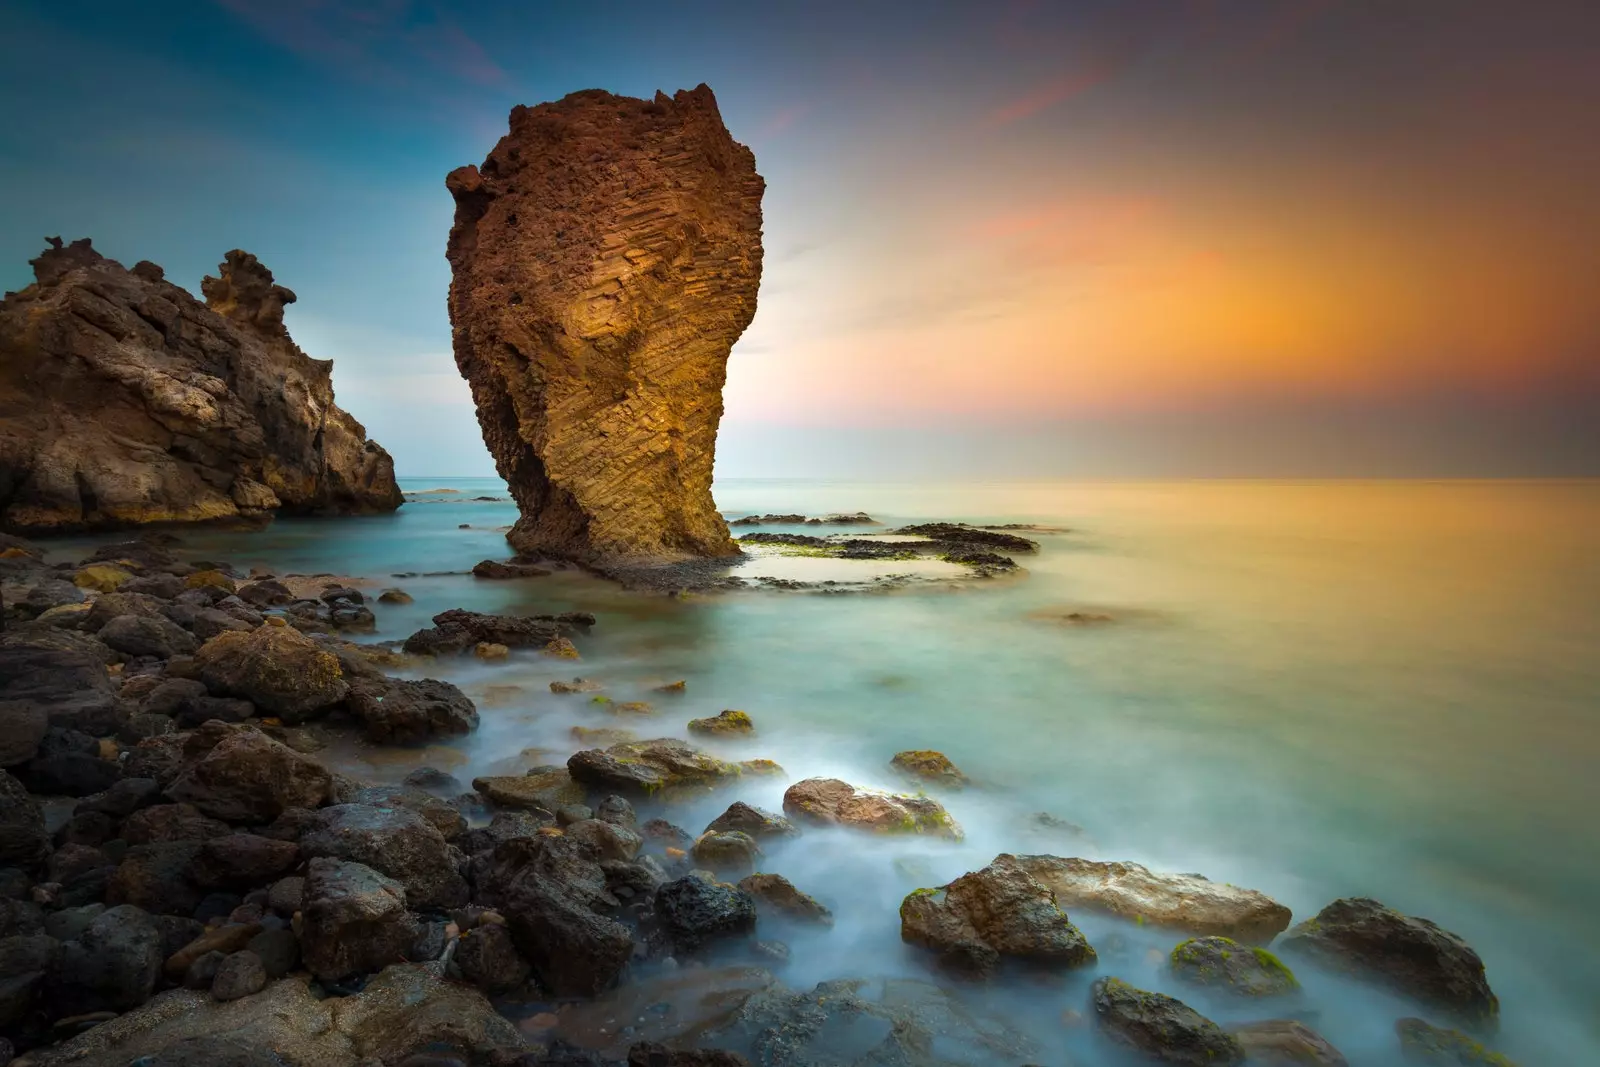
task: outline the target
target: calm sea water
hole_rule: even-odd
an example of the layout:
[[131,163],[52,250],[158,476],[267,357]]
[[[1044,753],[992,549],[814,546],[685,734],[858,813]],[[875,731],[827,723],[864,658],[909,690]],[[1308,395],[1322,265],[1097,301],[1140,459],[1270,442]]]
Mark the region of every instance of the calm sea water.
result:
[[[865,510],[892,524],[928,519],[1059,524],[1021,578],[847,596],[755,591],[680,600],[632,596],[582,574],[500,584],[463,577],[387,579],[395,571],[459,570],[507,552],[499,529],[516,518],[512,504],[467,499],[505,492],[495,480],[410,479],[407,490],[451,487],[462,493],[375,519],[280,522],[263,533],[191,535],[190,547],[245,565],[368,576],[410,590],[417,604],[380,610],[381,637],[402,637],[448,606],[500,611],[594,610],[600,618],[577,666],[532,655],[496,666],[467,662],[435,670],[481,697],[483,729],[454,749],[351,756],[363,774],[396,778],[423,760],[469,774],[565,760],[573,724],[631,726],[643,736],[684,736],[685,720],[735,706],[755,717],[758,736],[718,751],[777,759],[794,779],[821,774],[892,787],[885,762],[900,748],[940,748],[982,786],[945,799],[969,835],[962,846],[812,832],[767,863],[836,909],[835,931],[793,943],[790,984],[860,973],[926,973],[898,941],[897,905],[908,888],[945,881],[1005,851],[1049,851],[1139,862],[1266,890],[1304,918],[1338,895],[1369,895],[1462,934],[1482,953],[1503,1006],[1498,1048],[1526,1064],[1587,1062],[1600,1029],[1600,483],[1085,483],[925,486],[737,481],[716,486],[724,512]],[[1394,1062],[1393,1019],[1416,1008],[1301,966],[1307,997],[1293,1008],[1358,1063]],[[1102,950],[1101,972],[1181,995],[1221,1021],[1274,1014],[1198,1001],[1167,983],[1151,950],[1169,951],[1176,936],[1074,916]],[[689,688],[646,721],[618,722],[582,697],[550,695],[547,681],[576,673],[601,679],[619,701],[681,677]],[[1042,1020],[1082,1005],[1089,975],[1061,987],[1013,992],[1006,1007]],[[777,808],[784,783],[757,783],[672,813],[695,833],[733,798]],[[1024,816],[1041,809],[1084,826],[1088,840],[1062,843],[1031,834]],[[1084,1033],[1043,1030],[1082,1064],[1104,1057]],[[1057,620],[1071,610],[1111,614],[1112,624],[1076,627]]]

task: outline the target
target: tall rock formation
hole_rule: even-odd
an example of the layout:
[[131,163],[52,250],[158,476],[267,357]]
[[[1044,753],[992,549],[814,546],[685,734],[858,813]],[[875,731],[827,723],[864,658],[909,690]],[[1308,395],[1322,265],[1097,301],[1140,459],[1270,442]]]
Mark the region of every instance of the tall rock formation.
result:
[[64,246],[56,239],[33,264],[37,283],[0,301],[0,528],[31,534],[260,515],[274,511],[348,513],[392,510],[402,503],[390,458],[355,419],[334,404],[331,361],[311,359],[292,342],[283,324],[283,307],[295,299],[254,256],[236,249],[202,285],[205,304],[164,279],[162,268],[143,260],[130,270],[94,251],[86,238]]
[[595,564],[737,554],[709,491],[728,352],[754,316],[762,262],[760,201],[765,187],[749,149],[731,140],[709,87],[646,101],[589,89],[556,102],[512,109],[509,130],[480,167],[460,167],[446,178],[457,208],[447,252],[453,271],[449,305],[458,367],[471,386],[484,438],[522,513],[509,538],[514,548]]

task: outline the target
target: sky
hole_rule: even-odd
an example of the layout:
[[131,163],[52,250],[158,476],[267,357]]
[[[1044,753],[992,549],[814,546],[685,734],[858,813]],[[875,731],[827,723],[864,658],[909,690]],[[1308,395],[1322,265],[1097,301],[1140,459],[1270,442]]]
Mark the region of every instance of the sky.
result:
[[147,0],[141,4],[11,0],[0,9],[0,288],[21,289],[45,235],[84,236],[125,264],[149,258],[192,292],[231,247],[254,251],[299,298],[286,322],[309,355],[334,359],[337,397],[414,477],[494,473],[450,350],[445,249],[453,209],[444,174],[484,157],[506,129],[508,109],[591,87],[639,97],[709,83],[735,138],[752,147],[764,178],[765,271],[755,321],[732,352],[718,477],[882,478],[1600,476],[1600,5],[1590,0],[999,0],[982,3],[449,3],[414,0]]

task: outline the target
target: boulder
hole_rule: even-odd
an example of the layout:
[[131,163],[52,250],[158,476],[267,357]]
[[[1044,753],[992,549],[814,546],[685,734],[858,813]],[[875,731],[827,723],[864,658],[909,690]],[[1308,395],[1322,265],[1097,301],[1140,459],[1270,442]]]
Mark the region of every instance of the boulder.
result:
[[1338,1050],[1308,1026],[1296,1020],[1281,1019],[1248,1023],[1232,1027],[1230,1031],[1245,1051],[1248,1062],[1276,1067],[1348,1067],[1347,1061]]
[[128,656],[148,656],[169,660],[173,655],[194,653],[200,645],[194,636],[167,618],[124,615],[113,618],[98,631],[97,637],[109,647]]
[[160,784],[151,778],[135,777],[123,777],[104,792],[81,799],[74,809],[75,812],[90,811],[103,812],[119,819],[124,819],[144,808],[159,802],[161,791]]
[[282,305],[294,299],[251,254],[230,251],[217,276],[203,281],[205,304],[163,278],[158,267],[131,270],[96,253],[86,238],[67,245],[55,240],[33,263],[36,282],[0,302],[0,407],[9,413],[0,437],[0,469],[17,472],[0,503],[0,524],[8,528],[57,532],[151,523],[204,521],[259,514],[276,508],[327,513],[392,510],[402,502],[389,458],[354,419],[334,405],[330,362],[311,359],[292,343],[282,323]]
[[831,911],[809,895],[800,891],[784,876],[772,873],[754,873],[737,882],[738,887],[755,898],[759,912],[791,921],[826,926],[834,925]]
[[196,654],[201,680],[214,695],[249,699],[263,714],[277,717],[288,723],[299,723],[344,699],[350,689],[343,676],[338,658],[290,627],[263,626],[248,633],[224,632],[208,640]]
[[687,725],[688,732],[712,736],[727,736],[751,734],[754,730],[753,723],[749,714],[741,710],[727,709],[712,717],[691,719]]
[[241,950],[223,958],[216,970],[211,988],[212,996],[219,1001],[232,1001],[260,992],[269,980],[261,958],[249,950]]
[[517,948],[530,961],[541,987],[556,996],[591,996],[613,985],[633,955],[633,941],[628,929],[610,917],[619,904],[608,888],[605,874],[592,850],[581,843],[554,834],[512,838],[497,844],[478,884],[478,900],[496,907],[508,920]]
[[553,813],[564,806],[583,803],[586,796],[584,788],[565,769],[519,776],[503,776],[481,777],[473,780],[473,788],[495,805],[516,810]]
[[330,773],[316,761],[273,740],[257,729],[238,727],[202,757],[182,771],[166,792],[173,800],[188,802],[206,815],[232,822],[266,824],[289,808],[318,808],[327,797],[333,781]]
[[224,956],[245,949],[264,929],[259,922],[245,923],[225,923],[206,929],[166,956],[163,971],[169,979],[176,979],[188,974],[197,961],[210,955]]
[[532,967],[517,949],[508,926],[496,923],[483,923],[462,935],[453,960],[467,981],[489,994],[503,994],[524,986],[532,973]]
[[456,806],[421,789],[408,786],[379,785],[361,788],[350,799],[351,803],[381,808],[401,808],[411,811],[433,825],[447,841],[453,841],[465,833],[468,827],[466,818]]
[[536,108],[513,108],[509,132],[480,167],[458,167],[445,181],[457,204],[447,252],[453,270],[449,305],[457,366],[472,387],[484,438],[523,514],[507,538],[518,552],[584,561],[735,556],[737,550],[710,493],[722,385],[730,349],[754,315],[761,270],[761,180],[750,151],[729,137],[710,89],[703,86],[645,102],[591,89]]
[[273,579],[266,579],[249,583],[239,587],[236,592],[239,599],[258,608],[265,608],[285,605],[296,599],[289,588],[281,582]]
[[41,934],[20,936],[0,937],[0,1032],[15,1033],[34,1010],[48,974],[58,967],[62,949],[61,943],[54,937]]
[[0,769],[0,866],[16,866],[30,868],[44,858],[50,847],[50,838],[46,828],[42,809],[20,781],[5,771]]
[[75,647],[59,647],[46,635],[17,633],[0,637],[0,707],[6,723],[17,723],[24,736],[6,741],[13,749],[12,760],[26,748],[37,718],[36,710],[43,710],[51,726],[81,730],[99,737],[114,733],[126,718],[129,710],[119,701],[103,658]]
[[1279,944],[1284,952],[1300,955],[1346,972],[1373,978],[1469,1024],[1492,1027],[1497,1021],[1499,1002],[1488,983],[1482,958],[1461,938],[1426,919],[1407,916],[1369,898],[1347,898],[1333,901],[1313,918],[1294,926]]
[[349,710],[364,722],[367,739],[379,743],[403,744],[422,743],[436,737],[464,736],[477,728],[479,717],[474,703],[453,684],[431,679],[417,680],[385,679],[381,682],[361,680],[351,688],[348,703]]
[[49,716],[44,704],[24,701],[0,700],[0,768],[15,767],[33,759],[49,725]]
[[191,878],[191,869],[201,847],[198,841],[176,841],[131,846],[108,881],[105,892],[106,903],[114,905],[133,905],[152,914],[182,916],[193,914],[205,895]]
[[810,778],[789,787],[783,798],[783,810],[792,818],[821,825],[838,825],[887,833],[929,835],[961,840],[963,836],[961,828],[938,801],[925,797],[862,789],[837,779]]
[[137,907],[124,905],[109,908],[92,920],[78,939],[63,943],[60,958],[46,979],[46,995],[53,1015],[58,1018],[98,1011],[124,1012],[147,1001],[159,980],[163,959],[161,934],[146,912]]
[[298,865],[300,857],[299,847],[293,842],[282,841],[247,833],[236,833],[211,838],[203,842],[193,863],[191,873],[195,882],[203,888],[231,888],[249,890],[272,882]]
[[1235,995],[1249,997],[1276,996],[1298,991],[1299,984],[1291,970],[1265,948],[1244,946],[1228,938],[1213,936],[1184,941],[1173,949],[1169,961],[1173,975],[1183,983]]
[[761,851],[755,840],[743,831],[712,831],[704,834],[693,843],[690,852],[697,864],[706,869],[718,872],[748,873],[754,870]]
[[633,806],[626,798],[613,794],[602,799],[595,809],[595,818],[632,831],[639,829],[637,814]]
[[1135,863],[1097,861],[1044,855],[1018,856],[1017,861],[1054,893],[1061,906],[1094,910],[1131,920],[1177,929],[1199,936],[1224,936],[1244,944],[1265,944],[1289,925],[1291,911],[1259,892],[1209,880],[1199,875],[1157,873]]
[[351,996],[327,997],[302,976],[273,983],[254,996],[235,1001],[217,1001],[207,992],[179,988],[160,994],[144,1007],[90,1029],[54,1048],[35,1052],[34,1067],[124,1067],[133,1062],[145,1067],[344,1067],[361,1063],[443,1067],[448,1063],[488,1063],[493,1052],[509,1056],[512,1063],[525,1044],[513,1025],[495,1012],[485,996],[466,984],[444,980],[444,963],[390,966]]
[[584,631],[594,624],[594,616],[586,613],[565,613],[557,615],[515,616],[495,615],[452,609],[434,616],[432,627],[413,633],[404,644],[404,652],[416,655],[454,655],[469,651],[481,643],[499,644],[509,647],[543,647],[572,633]]
[[903,900],[900,910],[902,940],[933,950],[940,965],[956,973],[984,977],[992,975],[1002,960],[1010,959],[1065,969],[1095,963],[1097,953],[1059,907],[1053,893],[1018,864],[1014,856],[1003,854],[981,871],[969,873],[938,889],[917,889]]
[[230,833],[231,829],[225,822],[204,815],[191,804],[156,804],[136,811],[128,816],[121,830],[121,836],[131,845],[192,841],[196,842]]
[[756,901],[752,895],[736,886],[717,882],[697,874],[691,874],[660,886],[655,894],[654,911],[659,928],[676,954],[691,955],[720,942],[746,939],[753,935],[757,921]]
[[284,928],[264,929],[249,941],[246,947],[260,959],[268,980],[277,980],[299,967],[301,958],[298,940],[291,929]]
[[320,979],[331,980],[373,971],[404,959],[417,935],[416,921],[408,911],[406,892],[400,883],[361,863],[318,857],[309,861],[304,885],[300,939],[302,957],[307,968]]
[[1514,1063],[1502,1055],[1486,1048],[1476,1040],[1458,1031],[1433,1026],[1420,1018],[1404,1018],[1396,1021],[1395,1028],[1403,1057],[1407,1063],[1436,1067],[1517,1067]]
[[39,755],[21,771],[30,791],[38,794],[77,797],[86,797],[106,791],[120,778],[122,772],[119,764],[91,754],[72,752],[53,755]]
[[339,804],[321,811],[315,828],[300,838],[299,851],[307,858],[330,858],[363,864],[400,883],[405,888],[407,903],[414,908],[448,908],[461,906],[467,902],[468,889],[453,860],[448,843],[431,822],[405,808],[382,808],[361,804]]
[[897,753],[890,761],[890,768],[905,776],[925,783],[953,788],[961,788],[970,784],[970,780],[942,753],[932,750],[908,750]]
[[632,830],[598,819],[583,819],[568,824],[563,831],[567,837],[585,844],[592,848],[600,859],[626,862],[634,859],[642,845],[642,838]]
[[1162,994],[1140,990],[1113,976],[1096,980],[1091,989],[1091,1004],[1099,1030],[1113,1042],[1151,1060],[1195,1067],[1224,1067],[1245,1062],[1245,1052],[1238,1040],[1179,1000]]
[[738,780],[744,773],[767,773],[760,760],[734,764],[708,755],[675,738],[619,743],[603,750],[583,750],[570,757],[566,765],[573,780],[596,789],[607,789],[624,795],[651,796],[661,792],[710,787]]
[[500,580],[523,578],[546,577],[552,573],[549,569],[541,567],[534,563],[516,560],[506,561],[484,560],[474,566],[471,572],[474,577],[485,579]]

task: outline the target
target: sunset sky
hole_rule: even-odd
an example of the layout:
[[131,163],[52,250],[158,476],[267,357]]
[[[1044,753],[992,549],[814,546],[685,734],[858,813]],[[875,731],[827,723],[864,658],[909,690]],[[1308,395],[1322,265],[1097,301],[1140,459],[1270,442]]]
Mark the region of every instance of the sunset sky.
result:
[[1593,0],[1127,0],[1027,3],[432,4],[392,0],[229,0],[131,4],[13,1],[0,14],[0,89],[10,103],[0,140],[0,287],[22,288],[44,235],[85,236],[123,263],[151,258],[191,291],[231,247],[253,250],[300,297],[287,322],[308,354],[335,359],[338,397],[413,475],[493,473],[450,353],[444,244],[453,208],[442,179],[457,164],[480,161],[505,129],[507,110],[594,86],[634,96],[710,83],[733,135],[751,146],[766,181],[766,270],[757,318],[732,356],[719,470],[724,476],[1432,476],[1600,474],[1600,10]]

